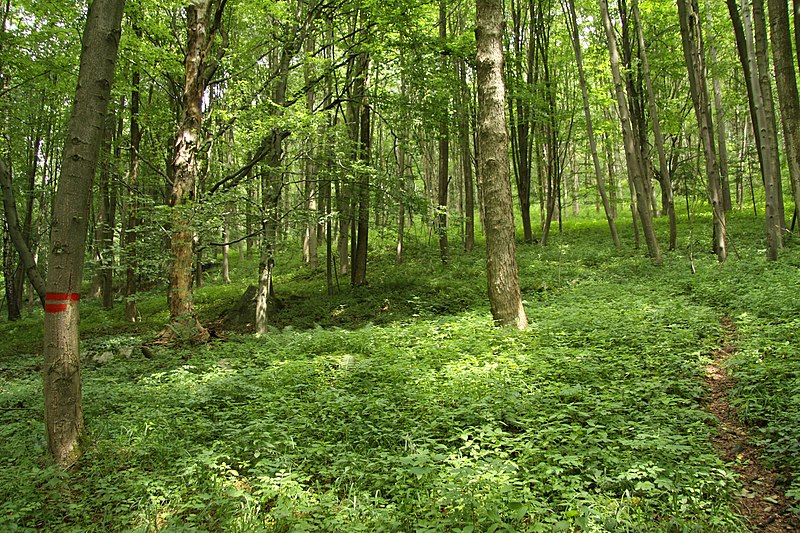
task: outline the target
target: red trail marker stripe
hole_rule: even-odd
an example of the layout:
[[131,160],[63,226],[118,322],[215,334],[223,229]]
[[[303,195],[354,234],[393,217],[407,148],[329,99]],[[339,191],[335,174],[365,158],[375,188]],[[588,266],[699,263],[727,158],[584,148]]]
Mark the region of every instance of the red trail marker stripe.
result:
[[67,305],[80,300],[80,293],[46,293],[45,298],[45,304],[44,309],[45,313],[56,313],[66,311]]
[[45,298],[46,300],[59,301],[80,301],[80,293],[46,293]]

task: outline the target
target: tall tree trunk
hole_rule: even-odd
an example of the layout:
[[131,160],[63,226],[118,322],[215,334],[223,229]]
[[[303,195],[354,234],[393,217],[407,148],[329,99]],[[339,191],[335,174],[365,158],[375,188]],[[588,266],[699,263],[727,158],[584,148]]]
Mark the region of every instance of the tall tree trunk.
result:
[[[732,203],[730,185],[730,181],[729,160],[727,142],[727,132],[725,114],[722,99],[722,90],[719,76],[714,76],[712,81],[713,85],[714,105],[716,120],[716,126],[719,161],[719,168],[722,191],[722,198],[724,209],[728,213],[732,208]],[[710,51],[711,60],[714,65],[717,61],[717,51],[716,47],[712,47]]]
[[112,219],[111,176],[113,161],[113,151],[114,131],[116,120],[113,113],[108,113],[104,127],[104,138],[101,150],[99,181],[98,185],[99,207],[95,223],[94,252],[97,270],[95,282],[93,284],[91,297],[101,297],[104,309],[111,309],[113,305],[112,283],[113,279],[112,267],[113,223]]
[[[130,142],[129,163],[127,180],[129,189],[125,225],[125,231],[123,239],[125,262],[125,284],[124,288],[125,302],[125,319],[129,322],[136,322],[140,318],[136,304],[138,257],[136,249],[136,242],[138,237],[139,215],[139,200],[138,193],[140,160],[139,153],[142,137],[142,133],[139,122],[140,94],[140,72],[135,66],[131,78],[130,121]],[[143,34],[137,22],[134,22],[134,31],[139,38]]]
[[642,66],[642,72],[646,85],[649,110],[653,127],[655,145],[659,160],[659,175],[662,188],[665,209],[669,220],[669,250],[674,250],[677,245],[677,221],[674,203],[674,198],[672,180],[666,157],[664,137],[661,128],[660,116],[653,86],[648,54],[646,48],[640,14],[637,0],[633,1],[632,9],[637,30],[639,50]]
[[369,76],[369,57],[365,54],[361,56],[360,74],[354,97],[358,100],[356,116],[359,123],[355,131],[358,131],[358,144],[357,157],[363,169],[359,172],[357,187],[357,227],[351,275],[351,282],[353,286],[367,286],[367,266],[370,196],[370,184],[369,173],[365,168],[370,164],[371,136],[371,119],[369,103],[367,99],[367,91]]
[[205,76],[207,45],[214,36],[209,27],[212,0],[198,0],[186,6],[187,32],[185,67],[185,81],[183,91],[182,116],[177,131],[174,158],[172,162],[173,181],[168,201],[171,213],[171,263],[169,271],[169,291],[170,325],[164,332],[166,340],[182,340],[205,341],[209,335],[206,329],[201,326],[195,314],[192,298],[192,279],[194,226],[189,208],[195,199],[199,172],[198,161],[198,152],[202,142],[203,96],[206,84]]
[[505,87],[503,76],[502,32],[503,22],[503,0],[476,0],[476,24],[478,95],[478,182],[481,189],[485,215],[488,293],[493,317],[499,325],[513,325],[520,329],[527,328],[528,320],[522,303],[518,272],[512,198],[509,179],[508,142],[506,130],[505,111]]
[[787,2],[779,0],[768,0],[773,59],[776,83],[784,135],[785,148],[794,199],[796,213],[800,213],[800,99],[798,95],[797,82],[792,54],[792,46]]
[[79,340],[79,304],[92,183],[102,140],[103,125],[113,80],[124,4],[124,0],[96,0],[90,5],[83,37],[78,82],[70,120],[58,188],[55,199],[49,254],[44,323],[44,361],[43,366],[45,421],[49,451],[56,463],[63,467],[73,464],[81,453],[79,441],[84,425],[81,395]]
[[[319,224],[318,220],[317,173],[315,158],[317,136],[309,138],[308,155],[305,162],[304,185],[305,208],[307,213],[303,236],[303,258],[312,270],[316,270],[318,266],[317,236]],[[315,95],[313,79],[315,73],[313,67],[309,63],[304,72],[306,87],[306,108],[309,115],[313,115],[315,104]],[[305,45],[306,54],[312,55],[314,51],[314,39],[308,39]],[[320,128],[320,138],[322,138],[322,128]]]
[[21,319],[21,307],[16,292],[15,274],[14,269],[15,250],[11,238],[7,222],[4,218],[3,223],[3,240],[2,245],[3,267],[3,271],[5,290],[5,298],[7,306],[7,317],[9,321],[15,321]]
[[[779,205],[780,193],[780,165],[778,157],[774,104],[771,97],[771,85],[766,56],[766,36],[758,32],[755,44],[750,8],[746,0],[742,0],[741,8],[742,36],[744,52],[747,62],[746,72],[750,76],[752,93],[751,106],[755,118],[754,132],[758,145],[759,159],[766,197],[765,228],[767,240],[767,248],[766,253],[768,260],[777,260],[778,252],[782,247],[783,208]],[[729,9],[735,27],[739,17],[734,12],[736,7],[729,4]],[[756,5],[760,0],[754,0],[754,16]]]
[[614,246],[619,250],[620,242],[616,226],[606,190],[605,181],[598,154],[591,113],[588,91],[583,64],[583,60],[576,12],[574,0],[567,0],[567,11],[566,15],[577,66],[588,138],[598,191],[601,199]]
[[474,194],[473,161],[471,146],[472,142],[472,136],[470,130],[470,125],[473,113],[472,96],[466,81],[466,66],[463,62],[459,66],[461,85],[461,103],[459,117],[459,136],[463,177],[464,197],[465,235],[464,245],[465,251],[471,251],[474,247]]
[[708,191],[713,213],[713,249],[719,261],[723,262],[727,257],[725,212],[716,151],[709,95],[707,84],[700,16],[697,0],[678,0],[679,19],[685,60],[689,77],[690,90],[704,152],[708,184]]
[[[511,1],[511,15],[513,26],[512,40],[514,59],[509,70],[510,84],[509,109],[511,138],[514,172],[523,230],[523,241],[531,245],[534,241],[530,215],[531,181],[532,176],[531,167],[531,99],[528,93],[533,85],[534,63],[537,47],[537,38],[530,38],[526,50],[523,44],[525,40],[523,21],[524,12],[521,1]],[[531,25],[537,18],[533,4],[530,8]],[[525,60],[523,64],[523,53]]]
[[[449,174],[449,99],[447,89],[443,89],[441,94],[444,105],[443,113],[439,123],[438,142],[438,155],[439,159],[438,170],[438,201],[436,223],[439,236],[440,259],[445,264],[448,260],[449,253],[448,234],[448,216]],[[447,39],[447,19],[446,0],[439,0],[439,37],[441,41],[441,46],[444,47]],[[443,77],[447,71],[448,60],[446,55],[442,54],[440,61],[440,71]]]
[[18,253],[27,277],[43,304],[45,300],[45,282],[38,270],[35,258],[22,231],[19,226],[15,199],[13,193],[11,173],[4,161],[0,158],[0,188],[3,194],[3,200],[6,228],[9,234],[9,238]]
[[778,247],[783,248],[783,232],[786,228],[782,186],[782,177],[779,152],[778,131],[772,85],[772,72],[769,65],[769,45],[764,0],[752,0],[752,18],[755,41],[755,48],[756,62],[759,74],[758,78],[761,88],[765,111],[767,115],[767,129],[770,141],[770,159],[775,166],[775,182],[772,187],[772,192],[777,220]]
[[609,46],[609,52],[615,91],[623,134],[623,138],[628,172],[635,191],[637,211],[648,249],[648,254],[656,264],[661,264],[662,258],[655,233],[648,190],[644,182],[644,172],[641,160],[641,151],[637,146],[637,140],[634,135],[627,104],[624,85],[620,69],[619,54],[617,49],[615,32],[611,22],[608,10],[607,0],[599,0],[603,22]]

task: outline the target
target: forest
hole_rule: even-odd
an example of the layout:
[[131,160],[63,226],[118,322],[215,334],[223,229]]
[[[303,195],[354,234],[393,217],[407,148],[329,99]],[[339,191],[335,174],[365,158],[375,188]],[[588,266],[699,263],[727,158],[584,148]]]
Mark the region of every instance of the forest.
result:
[[0,336],[0,531],[570,531],[800,531],[800,227],[799,0],[242,0],[6,0],[0,3],[0,186],[3,202]]

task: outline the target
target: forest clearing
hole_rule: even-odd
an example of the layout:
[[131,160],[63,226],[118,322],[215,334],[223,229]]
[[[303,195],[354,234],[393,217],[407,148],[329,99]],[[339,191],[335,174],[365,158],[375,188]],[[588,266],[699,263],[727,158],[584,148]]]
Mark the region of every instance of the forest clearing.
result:
[[[743,244],[758,237],[761,227],[745,214],[732,219],[738,254],[722,264],[698,244],[693,275],[686,243],[656,267],[635,252],[617,253],[603,242],[603,220],[573,221],[546,249],[536,245],[519,248],[520,280],[530,323],[526,331],[493,327],[485,297],[482,246],[470,253],[457,252],[445,267],[430,250],[430,236],[411,231],[407,262],[395,266],[391,250],[374,249],[371,286],[326,295],[324,272],[310,273],[288,258],[277,282],[283,307],[275,313],[276,331],[266,336],[229,332],[205,345],[169,348],[151,344],[168,314],[161,293],[148,293],[141,302],[143,322],[126,324],[122,305],[105,312],[97,301],[86,302],[82,320],[86,449],[78,466],[64,472],[48,465],[41,413],[41,311],[14,323],[0,322],[2,375],[0,529],[79,531],[137,530],[312,531],[791,531],[797,525],[800,461],[798,318],[800,254],[790,245],[780,263],[767,263],[761,250]],[[733,466],[753,459],[738,455],[722,460],[712,444],[721,426],[706,409],[705,368],[723,342],[722,316],[734,323],[736,348],[724,365],[735,379],[727,395],[768,469],[776,472],[791,506],[780,509],[783,493],[763,495],[776,501],[758,520],[777,520],[784,528],[764,529],[739,514],[738,498],[751,496]],[[235,263],[228,285],[212,270],[195,298],[202,323],[213,324],[234,306],[247,284],[250,265]],[[632,238],[630,225],[620,225],[623,243]],[[140,349],[150,342],[150,358]]]

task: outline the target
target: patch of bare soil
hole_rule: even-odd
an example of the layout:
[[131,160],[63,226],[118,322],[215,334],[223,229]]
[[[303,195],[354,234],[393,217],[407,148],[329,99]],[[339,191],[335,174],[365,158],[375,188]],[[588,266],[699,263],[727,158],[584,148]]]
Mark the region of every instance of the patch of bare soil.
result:
[[722,321],[724,334],[718,350],[714,353],[712,362],[707,365],[705,380],[709,393],[705,408],[719,420],[718,432],[714,439],[714,444],[719,454],[737,474],[743,486],[741,493],[736,504],[737,509],[754,532],[778,533],[789,532],[800,532],[800,519],[789,510],[793,502],[784,496],[785,487],[780,484],[778,471],[765,467],[760,460],[759,450],[749,440],[748,428],[739,421],[736,411],[729,403],[728,394],[734,383],[725,366],[726,362],[735,351],[735,324],[726,316]]

